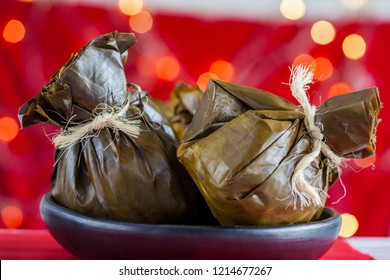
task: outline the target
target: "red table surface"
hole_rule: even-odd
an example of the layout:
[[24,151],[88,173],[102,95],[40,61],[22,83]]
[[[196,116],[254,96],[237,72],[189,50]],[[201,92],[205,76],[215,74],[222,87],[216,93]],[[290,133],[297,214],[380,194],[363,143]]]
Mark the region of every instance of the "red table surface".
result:
[[[5,260],[73,260],[78,258],[69,253],[57,243],[47,230],[4,230],[0,229],[0,259]],[[359,252],[348,244],[345,239],[339,238],[323,257],[320,259],[325,260],[371,260],[375,259],[369,255]]]

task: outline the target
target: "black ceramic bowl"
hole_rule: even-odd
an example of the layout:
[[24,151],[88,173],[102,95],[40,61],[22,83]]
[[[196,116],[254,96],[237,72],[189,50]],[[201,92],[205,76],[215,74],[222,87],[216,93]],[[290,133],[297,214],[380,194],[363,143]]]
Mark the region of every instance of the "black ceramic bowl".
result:
[[325,208],[320,220],[308,223],[282,226],[256,227],[195,226],[189,225],[138,224],[101,219],[82,215],[61,206],[54,202],[50,194],[46,194],[42,199],[40,208],[43,219],[51,234],[64,248],[77,257],[85,259],[224,259],[318,259],[328,250],[338,236],[341,224],[341,217],[333,208]]

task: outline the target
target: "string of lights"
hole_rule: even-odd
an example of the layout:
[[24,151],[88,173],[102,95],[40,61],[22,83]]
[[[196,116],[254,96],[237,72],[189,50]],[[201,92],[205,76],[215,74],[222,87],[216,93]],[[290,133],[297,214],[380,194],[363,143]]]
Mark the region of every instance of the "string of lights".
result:
[[[385,89],[390,89],[390,85],[380,79],[387,76],[386,66],[381,66],[382,61],[390,62],[382,46],[386,39],[380,36],[388,31],[388,20],[385,16],[388,5],[387,1],[348,0],[316,1],[291,0],[273,1],[226,1],[224,6],[221,1],[186,1],[179,5],[177,1],[137,0],[77,1],[19,0],[1,2],[8,8],[1,12],[4,16],[0,22],[0,50],[4,56],[1,66],[2,82],[0,112],[0,174],[2,179],[0,193],[1,227],[12,228],[43,227],[39,214],[39,200],[43,193],[49,189],[53,148],[42,131],[20,131],[16,113],[21,101],[34,95],[70,54],[95,37],[115,29],[135,32],[139,42],[129,57],[127,72],[129,80],[141,85],[155,97],[168,100],[172,89],[177,81],[199,86],[203,91],[210,79],[219,79],[261,88],[290,98],[288,88],[282,82],[288,82],[289,66],[301,64],[310,65],[314,72],[316,81],[311,90],[312,103],[320,103],[333,96],[377,85]],[[340,234],[345,237],[355,234],[385,235],[390,233],[390,208],[376,206],[374,210],[382,213],[382,219],[387,219],[385,226],[382,221],[369,221],[368,214],[358,208],[357,203],[364,201],[356,192],[365,186],[348,191],[348,197],[335,207],[343,212],[344,226]],[[386,147],[390,140],[387,134],[379,131],[378,155],[364,160],[353,160],[350,164],[356,171],[376,165],[376,172],[382,172],[375,183],[383,194],[389,194],[379,182],[386,179],[390,155]],[[365,175],[345,169],[343,180],[350,183],[362,180]],[[321,9],[331,7],[336,11],[321,14]],[[334,194],[336,200],[342,190],[335,188]],[[385,104],[387,96],[382,95]],[[50,132],[51,128],[43,127]]]

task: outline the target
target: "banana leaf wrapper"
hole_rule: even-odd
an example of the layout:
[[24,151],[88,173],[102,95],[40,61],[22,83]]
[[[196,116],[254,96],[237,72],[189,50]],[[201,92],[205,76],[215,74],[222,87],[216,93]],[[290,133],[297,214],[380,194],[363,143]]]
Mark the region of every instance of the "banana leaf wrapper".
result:
[[125,116],[139,116],[141,132],[138,137],[132,137],[120,130],[106,127],[94,132],[95,137],[83,139],[67,148],[56,148],[55,157],[56,164],[53,171],[51,183],[51,193],[56,202],[63,206],[81,213],[97,217],[141,223],[200,223],[207,215],[211,215],[198,189],[176,158],[176,152],[178,141],[171,126],[166,122],[166,118],[152,102],[144,102],[147,93],[139,90],[128,90],[124,68],[128,48],[135,44],[136,40],[133,34],[113,32],[97,38],[92,41],[76,54],[56,73],[52,76],[50,82],[33,98],[20,107],[19,116],[22,128],[41,122],[49,123],[66,130],[74,125],[90,121],[94,116],[94,112],[103,104],[112,108],[121,107],[130,97],[131,103]]
[[[312,151],[312,141],[304,123],[304,113],[301,108],[282,98],[262,90],[220,81],[210,81],[203,98],[177,152],[179,160],[191,175],[197,184],[217,220],[224,225],[240,225],[253,226],[286,224],[308,222],[317,219],[322,211],[323,206],[294,207],[291,197],[291,179],[297,163],[307,154]],[[376,128],[379,121],[378,114],[382,105],[376,87],[333,97],[317,108],[315,123],[321,127],[326,142],[336,155],[346,158],[364,158],[375,154]],[[325,156],[321,153],[303,172],[311,186],[322,189],[326,193],[328,189],[339,177],[339,169],[331,166]],[[322,195],[322,205],[325,205],[326,195]]]
[[170,99],[167,103],[159,100],[155,100],[158,106],[162,111],[167,118],[167,120],[171,125],[179,140],[183,138],[186,130],[191,121],[202,98],[203,93],[198,86],[192,87],[181,82],[176,85],[174,89],[170,95]]

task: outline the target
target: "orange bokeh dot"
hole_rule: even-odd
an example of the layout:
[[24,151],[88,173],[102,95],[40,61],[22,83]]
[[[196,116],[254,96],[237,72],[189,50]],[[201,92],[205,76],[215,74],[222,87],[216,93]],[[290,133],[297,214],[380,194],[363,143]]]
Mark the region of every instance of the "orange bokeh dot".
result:
[[348,213],[344,213],[341,215],[342,221],[342,223],[339,235],[340,236],[345,238],[353,236],[356,232],[359,226],[359,225],[358,221],[354,215]]
[[8,117],[2,117],[4,118],[0,118],[0,140],[5,141],[10,141],[12,140],[17,136],[19,129],[17,122],[12,118]]
[[316,44],[324,45],[328,44],[334,40],[336,33],[336,31],[332,23],[331,23],[327,21],[320,20],[320,21],[315,22],[312,26],[310,34],[314,42],[318,43]]
[[301,54],[294,58],[293,65],[298,66],[296,65],[301,65],[310,66],[310,70],[314,70],[316,67],[316,63],[313,57],[309,55],[304,53],[305,54]]
[[138,33],[145,33],[150,30],[153,24],[153,19],[151,15],[151,14],[146,11],[142,11],[132,16],[131,15],[129,22],[130,26],[132,30]]
[[3,38],[7,41],[11,43],[16,43],[20,41],[24,38],[25,34],[25,28],[22,22],[18,20],[13,19],[8,22],[5,27],[3,33]]
[[350,85],[344,82],[340,82],[331,86],[328,93],[328,98],[338,95],[348,93],[352,91],[352,89]]
[[4,224],[7,228],[15,229],[21,226],[23,221],[23,214],[22,210],[18,207],[10,205],[5,207],[4,207],[1,212],[1,216]]
[[235,70],[232,64],[226,61],[222,60],[218,60],[214,62],[213,62],[210,67],[210,72],[216,74],[221,80],[230,81],[231,81],[234,75]]
[[169,56],[162,56],[164,57],[159,58],[156,63],[156,74],[158,78],[169,81],[173,80],[179,75],[180,71],[180,65],[177,59],[173,57]]
[[142,10],[143,6],[143,0],[119,0],[118,4],[119,8],[123,14],[130,15],[128,16],[134,15],[138,13]]
[[316,79],[322,81],[327,79],[331,77],[333,73],[333,66],[331,62],[326,58],[322,57],[319,57],[314,60],[316,66],[314,70],[314,75]]
[[206,72],[202,74],[198,77],[197,84],[202,91],[205,91],[207,87],[209,80],[214,79],[219,79],[219,77],[214,73],[210,72]]
[[346,57],[353,60],[357,60],[364,56],[364,55],[366,51],[366,45],[365,41],[363,37],[357,34],[351,34],[346,37],[343,41],[342,45],[342,49]]

